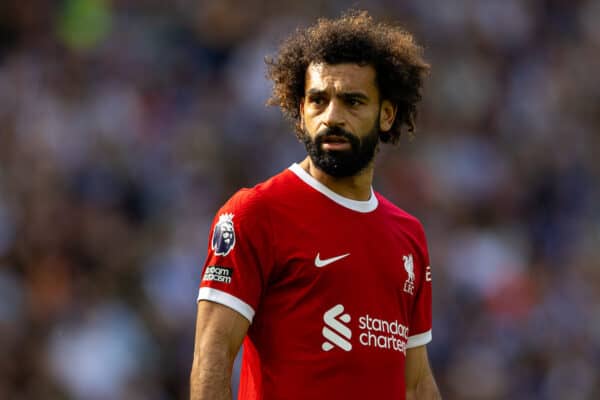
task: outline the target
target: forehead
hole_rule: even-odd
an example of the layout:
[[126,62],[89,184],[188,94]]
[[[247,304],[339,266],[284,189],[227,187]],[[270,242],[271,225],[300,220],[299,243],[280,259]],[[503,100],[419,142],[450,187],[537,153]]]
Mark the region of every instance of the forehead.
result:
[[334,64],[316,63],[311,63],[306,70],[305,91],[311,90],[329,90],[333,89],[337,91],[359,91],[369,95],[376,95],[378,91],[376,83],[376,70],[370,65],[366,65],[362,66],[354,63]]

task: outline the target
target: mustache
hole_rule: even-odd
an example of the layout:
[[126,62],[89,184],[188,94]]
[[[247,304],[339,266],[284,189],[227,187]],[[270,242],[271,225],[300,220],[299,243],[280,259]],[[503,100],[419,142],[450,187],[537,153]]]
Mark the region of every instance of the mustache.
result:
[[317,133],[314,140],[316,143],[320,143],[327,137],[335,136],[344,138],[351,143],[359,140],[355,135],[354,135],[340,127],[335,126],[333,127],[328,127],[324,129]]

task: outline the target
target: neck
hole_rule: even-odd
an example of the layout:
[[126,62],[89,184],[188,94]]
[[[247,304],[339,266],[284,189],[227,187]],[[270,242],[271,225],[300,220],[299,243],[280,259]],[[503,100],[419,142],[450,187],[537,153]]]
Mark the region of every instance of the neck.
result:
[[316,167],[310,157],[306,157],[299,165],[318,181],[333,191],[342,196],[353,200],[366,201],[370,199],[374,168],[372,161],[364,170],[353,176],[340,178],[329,175]]

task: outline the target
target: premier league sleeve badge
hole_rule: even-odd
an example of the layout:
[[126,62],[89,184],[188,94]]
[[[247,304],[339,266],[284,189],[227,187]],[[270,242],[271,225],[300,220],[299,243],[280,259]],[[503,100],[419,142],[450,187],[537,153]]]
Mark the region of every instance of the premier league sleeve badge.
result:
[[235,235],[233,219],[234,215],[230,213],[226,213],[219,216],[219,220],[215,226],[213,233],[211,246],[216,255],[225,256],[231,252],[235,244]]

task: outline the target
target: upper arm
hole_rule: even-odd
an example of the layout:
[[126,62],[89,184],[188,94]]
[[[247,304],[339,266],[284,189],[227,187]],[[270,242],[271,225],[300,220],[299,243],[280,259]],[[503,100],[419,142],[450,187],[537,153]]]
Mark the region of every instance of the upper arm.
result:
[[258,307],[267,281],[274,265],[272,231],[265,203],[254,191],[245,190],[239,192],[220,209],[214,219],[208,244],[207,255],[198,292],[198,301],[204,300],[220,304],[236,311],[251,322]]
[[[422,346],[432,341],[432,275],[431,268],[425,235],[422,227],[419,223],[416,230],[418,244],[415,249],[414,265],[415,273],[417,276],[415,285],[414,302],[412,306],[409,325],[409,329],[410,335],[407,342],[407,348],[414,348]],[[413,260],[412,257],[405,261],[405,269],[408,261],[410,268]]]
[[[200,388],[207,386],[224,386],[229,377],[234,359],[239,350],[256,310],[273,262],[272,256],[269,223],[264,203],[254,190],[242,190],[237,193],[219,210],[213,222],[207,248],[207,256],[203,270],[198,297],[198,305],[194,357],[192,372],[193,384]],[[217,379],[223,380],[215,385]]]
[[407,349],[405,369],[406,395],[407,400],[435,400],[442,399],[436,384],[429,364],[426,346],[425,345]]
[[425,345],[407,349],[406,356],[405,371],[406,385],[407,391],[416,388],[420,378],[426,371],[430,370],[427,354],[426,346]]
[[194,358],[194,364],[201,362],[203,358],[212,358],[216,357],[221,358],[232,364],[235,357],[241,345],[250,324],[248,320],[239,313],[228,307],[220,304],[208,301],[199,301],[198,306],[196,328]]
[[194,356],[190,380],[190,398],[196,400],[204,399],[219,400],[227,400],[232,398],[231,387],[231,377],[234,360],[249,326],[249,321],[238,312],[221,304],[203,300],[198,303]]

